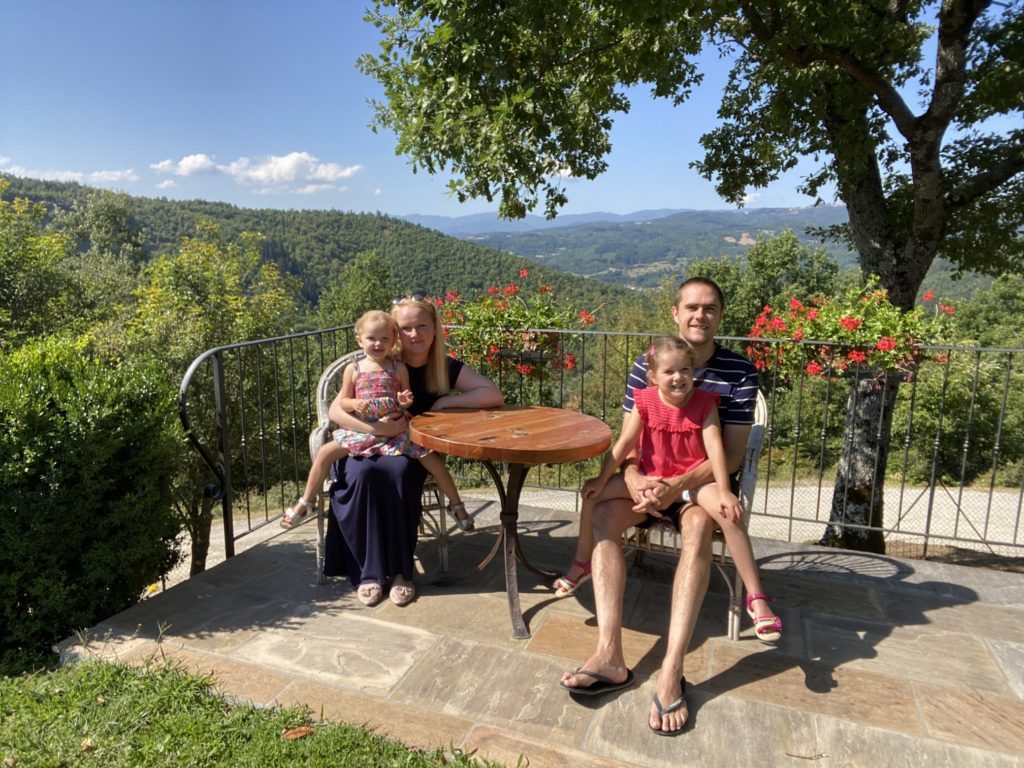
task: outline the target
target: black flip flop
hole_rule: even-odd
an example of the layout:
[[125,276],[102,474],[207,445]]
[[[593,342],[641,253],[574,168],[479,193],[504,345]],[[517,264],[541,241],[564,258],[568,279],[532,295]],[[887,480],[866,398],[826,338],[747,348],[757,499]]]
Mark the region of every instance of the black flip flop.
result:
[[[656,692],[653,696],[653,701],[659,713],[659,717],[662,718],[667,714],[675,711],[687,704],[685,699],[686,681],[684,676],[681,680],[681,692],[679,698],[673,702],[667,707],[663,707]],[[659,728],[656,729],[649,725],[649,726],[654,733],[660,736],[677,736],[685,730],[686,723],[679,729],[672,731],[665,731]]]
[[573,694],[589,696],[605,694],[632,686],[635,681],[635,676],[633,670],[627,668],[627,675],[625,681],[615,682],[600,674],[578,668],[572,671],[572,675],[587,675],[596,681],[587,687],[575,687],[567,686],[564,682],[560,682],[561,687]]

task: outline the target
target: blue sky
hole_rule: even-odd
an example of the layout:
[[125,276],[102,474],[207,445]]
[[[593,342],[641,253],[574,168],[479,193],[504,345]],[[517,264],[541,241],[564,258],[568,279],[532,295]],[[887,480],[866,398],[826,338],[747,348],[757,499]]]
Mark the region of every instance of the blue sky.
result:
[[[37,178],[69,180],[146,196],[223,201],[246,207],[308,208],[458,216],[496,209],[484,200],[461,205],[445,193],[446,177],[413,173],[407,159],[395,155],[393,134],[371,132],[369,99],[380,95],[378,86],[354,67],[357,55],[377,49],[377,30],[362,21],[364,3],[357,0],[271,2],[267,0],[119,0],[11,2],[4,2],[0,42],[0,171]],[[643,89],[634,92],[632,113],[616,118],[609,170],[596,181],[569,181],[567,214],[600,211],[622,213],[651,208],[726,208],[709,184],[686,166],[699,155],[698,136],[714,123],[719,93],[727,71],[709,56],[705,84],[682,109],[651,100]],[[753,206],[809,205],[812,201],[794,190],[801,173],[795,171],[773,186],[750,195]]]

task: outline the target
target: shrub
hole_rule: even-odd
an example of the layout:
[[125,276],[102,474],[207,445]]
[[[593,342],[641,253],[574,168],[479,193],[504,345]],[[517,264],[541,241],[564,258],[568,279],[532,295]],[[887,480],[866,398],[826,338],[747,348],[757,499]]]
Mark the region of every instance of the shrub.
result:
[[0,622],[0,669],[7,671],[38,662],[52,645],[79,628],[88,627],[137,602],[145,587],[177,562],[177,525],[171,514],[170,478],[177,442],[172,386],[152,368],[106,366],[84,354],[79,345],[63,338],[32,343],[0,359]]

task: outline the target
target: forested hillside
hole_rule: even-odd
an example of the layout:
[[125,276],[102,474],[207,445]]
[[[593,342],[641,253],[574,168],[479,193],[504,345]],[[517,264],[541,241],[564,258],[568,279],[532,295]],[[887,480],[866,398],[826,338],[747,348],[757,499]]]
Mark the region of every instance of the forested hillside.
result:
[[[563,296],[585,307],[636,298],[626,289],[576,277],[522,258],[457,239],[389,216],[316,210],[292,211],[241,208],[229,204],[200,201],[183,201],[127,196],[131,210],[146,239],[144,249],[148,258],[177,250],[183,237],[196,234],[196,222],[204,218],[217,222],[226,241],[236,238],[242,231],[253,231],[264,235],[263,257],[302,280],[302,299],[314,306],[334,274],[360,252],[373,251],[390,266],[395,285],[407,290],[425,289],[430,295],[442,295],[452,289],[471,296],[483,291],[491,284],[504,285],[526,265],[535,270]],[[74,183],[50,182],[8,177],[11,183],[5,198],[24,197],[46,205],[50,215],[82,202],[99,191]]]

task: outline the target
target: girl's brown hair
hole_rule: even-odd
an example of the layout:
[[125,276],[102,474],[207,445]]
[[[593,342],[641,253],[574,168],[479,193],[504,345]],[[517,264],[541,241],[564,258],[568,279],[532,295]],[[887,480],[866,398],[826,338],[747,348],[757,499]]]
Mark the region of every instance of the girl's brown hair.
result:
[[688,360],[691,367],[694,365],[694,354],[692,349],[688,343],[680,337],[674,336],[665,336],[655,339],[649,348],[646,354],[646,359],[648,374],[657,371],[657,361],[658,355],[664,352],[676,352],[683,353]]
[[[434,326],[434,336],[426,368],[426,385],[429,392],[436,395],[447,395],[451,390],[451,384],[448,373],[447,352],[443,331],[435,305],[428,300],[409,297],[404,297],[394,302],[391,316],[397,324],[398,310],[404,307],[412,307],[426,312],[430,317]],[[401,347],[400,334],[399,335],[399,351]]]

